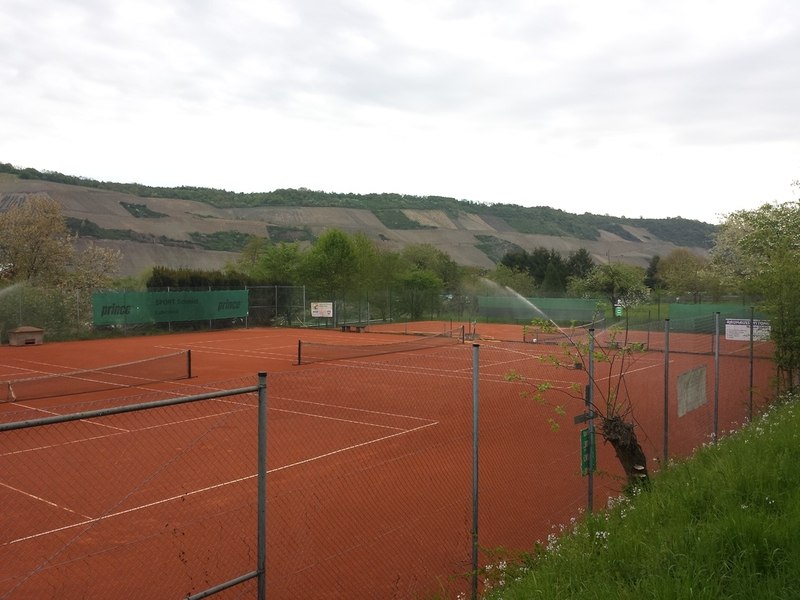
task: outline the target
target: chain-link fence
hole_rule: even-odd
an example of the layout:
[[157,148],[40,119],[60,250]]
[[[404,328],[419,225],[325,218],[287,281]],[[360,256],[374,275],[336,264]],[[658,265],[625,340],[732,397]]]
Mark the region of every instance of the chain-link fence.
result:
[[[523,298],[508,291],[502,295],[488,296],[390,290],[333,297],[309,292],[305,286],[178,287],[151,289],[147,292],[164,293],[246,291],[246,309],[234,317],[212,315],[201,319],[193,318],[190,311],[181,309],[180,299],[172,311],[174,318],[159,318],[148,321],[121,320],[113,324],[98,324],[93,316],[94,295],[77,289],[58,289],[18,283],[0,289],[0,341],[8,341],[8,332],[20,326],[33,326],[43,329],[47,338],[61,340],[103,335],[133,335],[150,330],[183,331],[272,326],[305,327],[336,327],[343,323],[364,325],[417,321],[421,319],[462,321],[480,323],[511,323],[522,326],[534,320],[551,320],[563,328],[575,325],[600,329],[619,327],[631,331],[643,331],[667,317],[672,318],[674,331],[682,322],[689,332],[712,332],[709,316],[719,312],[723,318],[751,318],[752,308],[741,304],[659,304],[655,307],[625,308],[618,316],[605,300],[573,298]],[[322,318],[312,315],[311,302],[329,302],[333,308],[332,317]]]
[[[28,403],[3,411],[0,427],[0,499],[0,598],[168,598],[203,597],[209,589],[228,588],[226,598],[252,598],[263,584],[259,532],[258,490],[266,478],[259,460],[259,406],[263,406],[263,381],[256,386],[254,377],[247,382],[228,382],[223,390],[168,400],[137,397],[73,406]],[[250,383],[248,387],[234,387],[235,383]]]
[[304,286],[253,286],[247,288],[249,297],[249,309],[245,325],[250,326],[265,326],[269,325],[286,326],[304,326],[310,321],[310,315],[306,300],[306,290]]
[[[472,521],[472,358],[467,345],[369,361],[353,360],[328,369],[270,375],[271,432],[286,436],[271,464],[282,471],[280,480],[271,479],[270,582],[273,597],[398,598],[455,597],[469,592]],[[532,548],[537,539],[544,542],[588,506],[587,479],[581,475],[580,428],[572,421],[585,411],[581,392],[588,381],[587,370],[557,366],[547,356],[549,350],[531,344],[482,341],[479,347],[479,541],[482,568]],[[668,352],[643,350],[635,355],[626,372],[623,386],[650,471],[657,471],[664,460],[687,456],[697,447],[742,425],[749,417],[749,390],[756,390],[755,409],[759,410],[769,398],[771,363],[763,357],[755,360],[753,387],[747,381],[747,356]],[[594,507],[623,491],[627,483],[611,445],[599,443],[593,497]],[[615,375],[599,366],[596,373],[598,389]],[[549,391],[539,402],[530,391],[547,382]]]
[[0,342],[8,342],[8,331],[23,326],[34,326],[45,330],[50,338],[60,339],[78,337],[92,328],[91,297],[79,290],[70,290],[36,287],[23,283],[18,283],[0,289]]
[[[134,335],[153,330],[170,331],[183,331],[272,326],[305,326],[313,323],[308,305],[304,286],[260,286],[237,288],[246,292],[247,304],[238,317],[213,317],[198,319],[193,317],[191,311],[181,309],[179,304],[174,307],[175,318],[164,318],[99,325],[93,317],[95,295],[84,291],[45,287],[20,283],[0,288],[0,342],[8,342],[10,332],[18,327],[33,326],[44,330],[47,339],[58,340],[86,338],[96,335]],[[149,290],[156,293],[175,292],[176,297],[185,292],[219,292],[223,289],[204,287]],[[120,289],[119,295],[127,293]]]
[[[399,354],[357,358],[270,374],[267,380],[268,405],[266,586],[268,598],[341,598],[345,599],[463,597],[470,595],[473,543],[478,544],[481,579],[497,564],[559,533],[588,506],[588,478],[583,475],[579,417],[586,414],[582,391],[589,382],[589,369],[555,359],[564,349],[558,344],[523,343],[520,335],[510,342],[493,338]],[[2,514],[0,597],[187,597],[251,570],[257,562],[256,409],[252,394],[105,418],[95,418],[0,433]],[[773,368],[766,344],[751,352],[747,342],[724,347],[719,335],[672,333],[661,323],[661,339],[630,354],[619,393],[629,399],[636,431],[651,472],[741,425],[769,399]],[[610,445],[598,443],[592,501],[596,508],[625,488],[625,476]],[[250,581],[220,594],[222,598],[256,597],[256,582]],[[599,365],[593,372],[598,390],[615,383],[612,369]],[[38,411],[7,413],[3,419],[38,417]],[[615,351],[600,335],[597,343],[607,351]]]

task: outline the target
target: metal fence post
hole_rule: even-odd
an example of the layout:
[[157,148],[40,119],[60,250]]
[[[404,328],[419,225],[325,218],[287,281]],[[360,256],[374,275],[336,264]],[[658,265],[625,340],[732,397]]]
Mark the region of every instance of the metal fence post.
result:
[[714,354],[715,376],[714,396],[713,419],[713,431],[714,441],[718,440],[719,432],[719,400],[720,378],[720,312],[715,312],[715,335]]
[[476,343],[473,346],[473,439],[472,476],[473,483],[472,498],[472,543],[471,554],[472,565],[471,600],[477,600],[478,576],[478,474],[479,439],[478,434],[479,416],[479,351],[480,345]]
[[753,398],[754,376],[754,307],[751,306],[750,311],[749,349],[749,390],[748,411],[749,421],[752,421],[753,417]]
[[595,447],[594,406],[593,400],[594,396],[594,362],[595,340],[595,329],[590,327],[589,332],[588,372],[589,384],[587,388],[586,399],[586,413],[588,417],[588,435],[589,443],[587,459],[587,509],[589,513],[593,512],[593,500],[594,492],[593,471]]
[[668,461],[669,451],[669,345],[670,319],[666,318],[664,328],[664,385],[663,432],[663,456],[664,466],[666,467]]
[[266,496],[267,454],[267,393],[266,386],[267,372],[259,372],[258,377],[258,525],[257,545],[258,595],[259,600],[266,600]]

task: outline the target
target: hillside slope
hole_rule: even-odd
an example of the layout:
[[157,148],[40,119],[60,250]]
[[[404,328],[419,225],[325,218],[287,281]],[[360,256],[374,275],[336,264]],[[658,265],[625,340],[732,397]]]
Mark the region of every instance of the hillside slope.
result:
[[[123,253],[122,275],[137,275],[155,265],[209,269],[219,268],[236,259],[239,250],[251,236],[265,237],[275,242],[292,241],[308,244],[332,226],[348,233],[362,232],[384,249],[399,250],[408,245],[428,243],[447,253],[459,264],[489,269],[510,249],[553,248],[565,256],[582,247],[588,250],[597,262],[619,261],[646,266],[653,255],[664,256],[680,246],[704,255],[710,245],[710,225],[687,220],[652,220],[574,215],[543,207],[529,209],[508,205],[487,206],[447,199],[378,195],[367,197],[334,195],[304,190],[281,190],[256,197],[219,192],[223,201],[195,200],[194,188],[162,189],[138,187],[136,195],[110,188],[125,186],[88,181],[85,185],[24,177],[0,172],[0,211],[8,210],[33,194],[42,194],[59,202],[74,231],[102,246],[119,248]],[[695,237],[669,240],[652,233],[656,231],[697,230]],[[576,232],[572,235],[548,235],[536,231]],[[163,197],[171,191],[179,197]],[[291,205],[294,192],[297,205]]]

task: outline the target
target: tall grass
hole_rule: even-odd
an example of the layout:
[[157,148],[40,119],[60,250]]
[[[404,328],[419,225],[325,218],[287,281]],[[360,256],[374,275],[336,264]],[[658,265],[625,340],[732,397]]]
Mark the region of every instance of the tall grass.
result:
[[484,573],[489,588],[484,597],[492,600],[584,598],[647,599],[779,599],[800,598],[800,408],[791,397],[742,430],[698,451],[693,458],[669,467],[655,477],[648,490],[613,502],[607,511],[588,516],[537,547],[522,563],[495,565]]

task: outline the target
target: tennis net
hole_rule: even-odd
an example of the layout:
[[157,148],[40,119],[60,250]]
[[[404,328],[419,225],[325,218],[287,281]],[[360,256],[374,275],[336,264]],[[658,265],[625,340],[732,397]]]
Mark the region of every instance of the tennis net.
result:
[[411,337],[402,341],[388,343],[355,345],[347,344],[335,344],[298,340],[297,365],[319,362],[372,356],[444,346],[461,343],[465,341],[464,326],[438,333],[407,332],[386,332],[387,335],[393,334]]
[[191,350],[183,351],[136,361],[97,368],[4,381],[0,382],[0,402],[10,402],[71,395],[120,388],[128,388],[163,381],[168,381],[191,378]]

